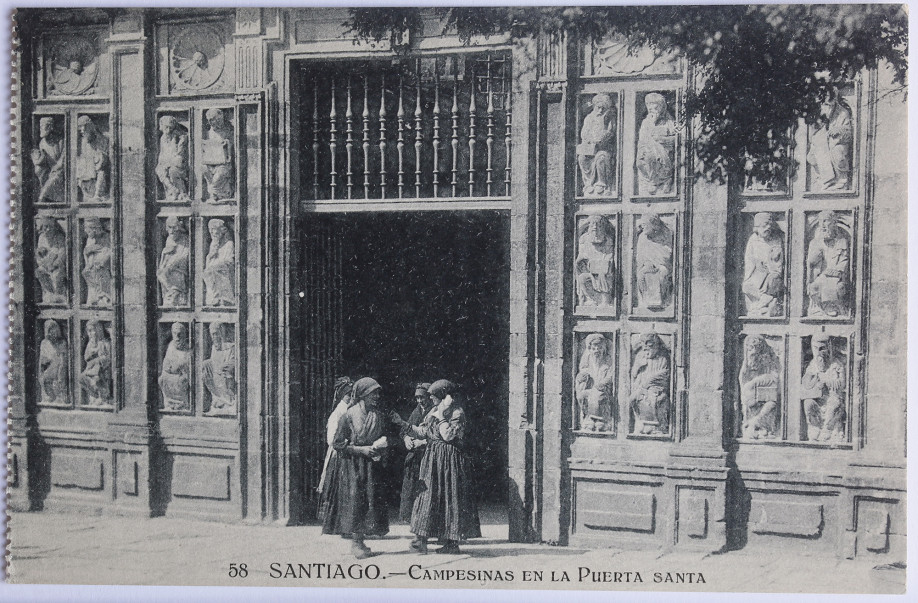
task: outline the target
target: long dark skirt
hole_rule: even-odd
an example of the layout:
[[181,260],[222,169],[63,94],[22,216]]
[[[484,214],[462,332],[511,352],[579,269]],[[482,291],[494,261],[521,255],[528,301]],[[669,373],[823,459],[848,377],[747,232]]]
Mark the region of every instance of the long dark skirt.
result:
[[418,484],[421,462],[424,455],[424,451],[410,451],[405,460],[399,512],[399,517],[401,521],[410,522],[412,516],[414,501],[418,492]]
[[417,496],[414,503],[411,525],[411,531],[419,537],[431,537],[457,541],[481,536],[477,506],[471,486],[471,470],[470,463],[465,453],[453,445],[437,440],[430,440],[421,462]]
[[323,534],[338,534],[347,535],[357,533],[368,535],[384,535],[389,532],[388,511],[384,489],[379,479],[379,463],[362,456],[356,456],[339,453],[330,474],[326,478],[324,498]]

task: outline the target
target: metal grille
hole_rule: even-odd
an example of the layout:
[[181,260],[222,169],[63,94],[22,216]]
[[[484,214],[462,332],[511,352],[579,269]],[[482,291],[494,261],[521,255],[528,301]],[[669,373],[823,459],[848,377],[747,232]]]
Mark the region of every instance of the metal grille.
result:
[[510,196],[512,116],[509,98],[511,70],[509,53],[487,53],[377,61],[340,61],[306,66],[301,82],[301,197],[314,200],[460,198],[489,198]]

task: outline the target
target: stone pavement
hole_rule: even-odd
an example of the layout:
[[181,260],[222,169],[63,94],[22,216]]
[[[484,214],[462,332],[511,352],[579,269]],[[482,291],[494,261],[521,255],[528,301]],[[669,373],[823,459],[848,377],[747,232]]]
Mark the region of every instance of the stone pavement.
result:
[[[45,513],[11,513],[8,534],[11,545],[10,581],[14,583],[283,586],[346,586],[435,588],[594,589],[626,591],[731,591],[837,593],[903,593],[906,571],[865,562],[767,551],[736,551],[723,554],[640,552],[609,549],[592,550],[506,542],[506,525],[493,522],[482,526],[484,537],[463,545],[461,556],[417,555],[407,551],[410,535],[406,525],[394,525],[390,536],[366,542],[379,555],[359,562],[349,555],[349,542],[339,537],[323,536],[318,526],[290,527],[216,523],[167,518],[135,519]],[[234,566],[245,564],[245,576],[229,577]]]

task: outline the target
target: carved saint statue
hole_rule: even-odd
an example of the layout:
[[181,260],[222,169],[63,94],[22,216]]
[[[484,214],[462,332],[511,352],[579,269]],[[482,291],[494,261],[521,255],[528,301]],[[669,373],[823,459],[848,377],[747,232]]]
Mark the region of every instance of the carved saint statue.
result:
[[614,284],[615,236],[614,227],[607,217],[600,215],[591,215],[581,224],[576,263],[576,279],[578,304],[582,306],[590,306],[609,307],[613,306]]
[[212,397],[208,414],[236,414],[236,393],[237,389],[235,359],[235,346],[231,333],[232,325],[215,322],[210,324],[209,330],[212,342],[210,358],[204,361],[202,366],[204,386]]
[[845,442],[846,396],[846,369],[844,356],[835,351],[830,337],[821,333],[812,337],[811,341],[812,359],[806,368],[802,380],[802,391],[803,405],[807,423],[807,441]]
[[85,367],[79,377],[79,383],[82,389],[86,391],[89,406],[106,406],[112,404],[112,359],[111,342],[101,321],[89,321],[86,329],[87,341],[84,351],[84,357]]
[[742,412],[742,437],[747,439],[774,438],[778,436],[780,399],[780,363],[776,354],[764,337],[757,335],[749,335],[744,342],[744,356],[739,377]]
[[80,137],[80,147],[76,162],[76,177],[82,196],[82,201],[89,203],[104,202],[108,200],[109,192],[110,165],[109,158],[109,142],[107,138],[98,128],[89,116],[83,115],[78,118],[78,129]]
[[233,128],[225,121],[223,109],[212,108],[206,111],[206,117],[209,128],[207,137],[203,142],[203,178],[208,190],[210,202],[216,202],[233,197],[235,192],[233,140]]
[[630,406],[634,419],[633,434],[664,435],[669,433],[670,404],[670,366],[669,351],[659,336],[654,333],[642,335],[630,374],[631,380]]
[[784,269],[785,239],[784,234],[777,225],[771,213],[761,212],[754,215],[753,230],[746,244],[744,259],[744,274],[742,289],[744,295],[746,315],[758,317],[775,317],[783,314],[785,292]]
[[84,262],[82,275],[87,287],[86,294],[86,305],[91,306],[112,306],[112,284],[111,243],[109,234],[99,218],[88,218],[85,223],[86,240],[83,250],[83,258]]
[[67,302],[67,256],[66,233],[55,218],[44,216],[36,218],[38,234],[38,238],[35,251],[36,259],[36,276],[41,289],[41,302],[45,304],[62,304]]
[[835,211],[825,210],[818,214],[818,225],[813,238],[809,243],[807,257],[808,279],[807,291],[809,299],[808,316],[825,316],[830,317],[845,316],[849,315],[850,265],[850,244],[849,237],[838,225],[838,216]]
[[613,419],[612,403],[614,392],[614,369],[612,355],[612,341],[601,334],[595,333],[588,336],[584,341],[584,351],[580,359],[578,372],[575,379],[576,397],[579,409],[580,429],[592,431],[610,431]]
[[60,203],[65,201],[65,149],[64,140],[56,130],[53,117],[42,117],[39,121],[39,134],[40,140],[37,148],[32,150],[31,157],[38,183],[38,202]]
[[852,155],[854,138],[852,112],[839,93],[835,88],[822,106],[819,117],[820,122],[811,135],[807,157],[807,161],[812,171],[812,179],[811,186],[814,192],[821,192],[850,189],[851,185]]
[[188,138],[174,116],[167,115],[160,117],[159,124],[161,133],[158,160],[155,170],[157,176],[165,189],[165,197],[167,201],[188,201]]
[[186,411],[191,409],[190,392],[190,355],[187,329],[184,323],[172,323],[171,332],[172,338],[167,347],[162,363],[162,367],[159,379],[159,384],[163,397],[165,410],[174,411]]
[[157,277],[161,286],[163,306],[184,306],[188,304],[189,290],[189,265],[190,253],[188,232],[183,222],[175,216],[169,216],[166,221],[166,227],[168,234],[160,259],[157,271]]
[[584,119],[580,134],[582,140],[577,146],[577,157],[583,183],[583,196],[596,197],[612,193],[615,145],[615,118],[612,113],[613,105],[611,96],[601,93],[594,96],[591,102],[593,109]]
[[211,239],[209,250],[205,260],[204,276],[205,288],[205,303],[209,306],[234,306],[236,302],[235,281],[235,245],[231,234],[224,221],[220,219],[212,219],[207,223]]
[[639,179],[639,189],[641,195],[667,195],[673,193],[675,169],[675,154],[677,130],[674,118],[668,109],[665,98],[660,93],[649,93],[643,98],[648,113],[642,122],[639,130],[636,162]]
[[673,289],[673,257],[674,233],[663,222],[658,214],[648,213],[640,217],[639,232],[635,250],[635,261],[638,308],[649,311],[655,311],[664,309],[671,304]]
[[41,404],[56,405],[69,405],[69,352],[66,337],[62,334],[60,326],[55,319],[44,321],[44,336],[40,345],[39,368],[41,396]]

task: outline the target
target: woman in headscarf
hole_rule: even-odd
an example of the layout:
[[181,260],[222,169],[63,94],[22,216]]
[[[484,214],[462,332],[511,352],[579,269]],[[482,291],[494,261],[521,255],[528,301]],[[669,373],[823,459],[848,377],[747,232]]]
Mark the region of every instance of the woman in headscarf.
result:
[[[421,463],[427,443],[426,439],[417,437],[416,434],[403,430],[402,438],[407,453],[404,463],[404,470],[401,494],[399,517],[402,521],[410,522],[415,497],[417,493],[417,485]],[[416,386],[415,393],[416,406],[409,417],[408,424],[412,426],[419,426],[433,407],[431,399],[428,393],[430,383],[421,383]]]
[[317,489],[320,496],[319,518],[324,519],[330,499],[332,477],[335,471],[337,455],[333,445],[334,439],[340,419],[354,402],[352,392],[354,383],[350,377],[345,376],[335,379],[333,399],[335,407],[328,419],[326,427],[326,440],[328,448],[323,467],[323,471]]
[[389,423],[389,417],[380,411],[378,407],[381,386],[372,378],[364,377],[353,385],[353,398],[355,402],[340,418],[332,444],[337,454],[335,473],[328,476],[334,482],[328,485],[331,489],[323,526],[323,534],[351,535],[353,541],[351,551],[359,560],[371,556],[371,551],[364,543],[364,535],[385,535],[389,531],[387,507],[383,485],[380,479],[380,458],[388,443],[384,435]]
[[471,464],[463,446],[466,423],[466,415],[461,405],[454,398],[456,386],[448,380],[437,380],[427,390],[435,405],[419,427],[403,426],[418,436],[426,438],[428,442],[420,467],[418,493],[414,501],[411,525],[411,531],[417,536],[411,544],[411,549],[417,552],[426,552],[428,537],[438,538],[446,542],[437,552],[448,554],[459,554],[459,540],[481,536],[479,519],[471,482]]

